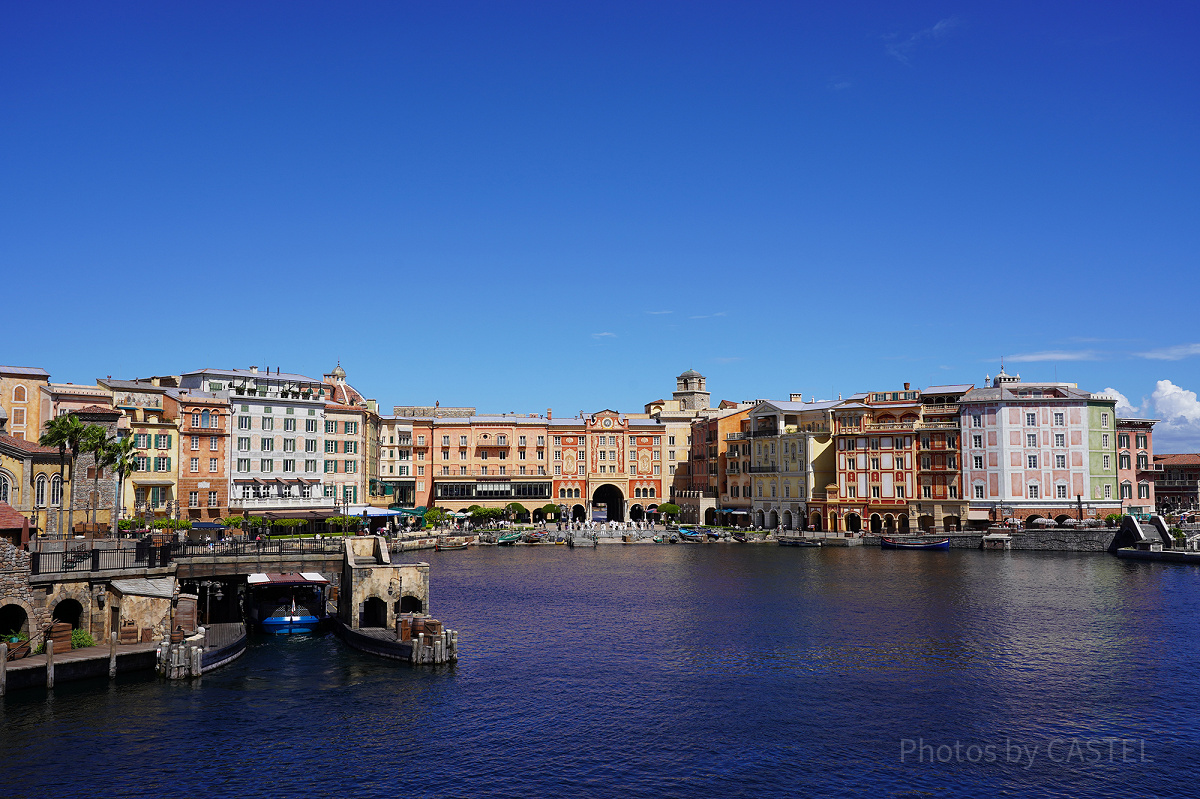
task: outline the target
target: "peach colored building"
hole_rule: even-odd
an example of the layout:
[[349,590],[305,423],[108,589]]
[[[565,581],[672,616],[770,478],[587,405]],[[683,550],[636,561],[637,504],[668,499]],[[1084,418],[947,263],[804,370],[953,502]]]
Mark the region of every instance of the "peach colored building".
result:
[[215,523],[229,514],[230,438],[232,408],[228,399],[197,390],[169,390],[168,394],[177,402],[180,439],[178,473],[178,495],[183,508],[182,517],[197,522]]
[[49,384],[49,374],[43,369],[36,367],[0,366],[0,406],[7,414],[7,435],[19,439],[36,442],[42,433],[41,389]]

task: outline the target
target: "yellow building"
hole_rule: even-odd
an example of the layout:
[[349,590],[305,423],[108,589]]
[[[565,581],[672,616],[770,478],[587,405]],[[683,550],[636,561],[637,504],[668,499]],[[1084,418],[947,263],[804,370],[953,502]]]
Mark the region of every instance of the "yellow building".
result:
[[125,516],[143,516],[149,518],[178,518],[180,514],[177,491],[177,469],[179,453],[178,402],[168,395],[168,389],[148,382],[105,379],[96,382],[111,393],[114,408],[121,413],[118,429],[134,438],[138,470],[130,476],[122,491],[122,511]]
[[63,507],[64,486],[69,480],[69,472],[65,468],[60,479],[60,451],[56,448],[50,448],[7,434],[8,413],[0,407],[0,501],[9,505],[30,521],[31,531],[57,535],[65,524],[65,520],[60,523],[60,511]]
[[35,443],[42,433],[41,399],[41,387],[49,384],[49,374],[44,369],[33,367],[0,366],[0,407],[5,411],[7,418],[7,435]]

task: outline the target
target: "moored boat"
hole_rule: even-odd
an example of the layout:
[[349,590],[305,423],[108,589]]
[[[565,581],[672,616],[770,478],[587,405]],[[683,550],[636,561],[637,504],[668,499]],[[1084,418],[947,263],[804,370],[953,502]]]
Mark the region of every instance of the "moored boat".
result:
[[325,589],[329,583],[320,573],[310,572],[306,573],[257,573],[248,575],[250,620],[264,632],[274,634],[302,634],[313,633],[328,618],[325,609]]
[[518,532],[502,534],[498,537],[497,544],[502,546],[515,544],[521,539],[522,534]]
[[748,539],[747,534],[740,532],[736,532],[731,535],[732,540],[739,543],[747,543]]
[[919,537],[909,537],[903,538],[881,537],[880,544],[882,549],[929,550],[949,550],[949,538],[934,539]]
[[447,551],[464,550],[468,548],[469,543],[464,541],[465,542],[453,543],[437,543],[435,546],[435,551]]
[[679,528],[678,533],[680,541],[688,543],[698,543],[702,542],[704,537],[699,532],[690,531],[684,528]]
[[720,531],[706,531],[707,537],[715,541],[720,539],[721,533]]

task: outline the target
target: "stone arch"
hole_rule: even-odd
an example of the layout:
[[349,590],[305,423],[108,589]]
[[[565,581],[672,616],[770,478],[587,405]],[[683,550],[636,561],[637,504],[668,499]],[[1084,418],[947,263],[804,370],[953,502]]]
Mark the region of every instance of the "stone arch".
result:
[[822,521],[822,517],[821,513],[814,510],[811,516],[810,523],[813,531],[821,532],[823,528]]
[[931,515],[926,514],[918,517],[917,524],[919,531],[930,531],[935,525],[935,518]]
[[861,517],[856,513],[848,513],[845,518],[846,530],[850,532],[857,533],[861,531],[862,524]]
[[948,515],[943,518],[943,531],[957,531],[961,526],[961,521],[959,516],[955,515]]
[[417,597],[409,595],[403,595],[400,600],[400,604],[399,608],[401,613],[424,613],[424,605],[421,599]]
[[716,510],[710,507],[705,510],[704,519],[704,524],[707,526],[717,526],[717,517]]
[[1059,526],[1064,525],[1065,522],[1072,518],[1072,517],[1067,514],[1061,514],[1054,518]]
[[784,510],[782,518],[782,523],[785,529],[789,529],[789,530],[793,528],[793,518],[792,514],[790,510]]
[[765,528],[774,529],[778,524],[778,513],[773,509],[767,513],[766,518],[767,523]]
[[0,635],[5,635],[9,633],[23,633],[27,636],[31,636],[31,627],[30,614],[28,608],[18,601],[10,600],[0,608]]
[[52,619],[57,622],[71,623],[72,629],[81,629],[84,619],[84,607],[80,601],[72,597],[66,597],[58,601],[52,609]]
[[910,532],[910,526],[908,514],[900,514],[898,518],[898,524],[899,530],[902,534]]
[[364,600],[360,620],[360,627],[387,627],[387,603],[382,599],[375,596],[371,596]]
[[763,528],[765,519],[763,511],[760,509],[756,509],[754,517],[756,527]]
[[629,512],[630,520],[637,522],[642,520],[645,516],[645,512],[640,503],[631,506]]
[[891,535],[896,533],[896,520],[892,514],[889,513],[884,515],[883,524],[884,522],[883,531],[886,534]]
[[869,529],[874,534],[881,534],[883,531],[883,522],[881,517],[877,512],[871,515],[869,522]]
[[1044,517],[1039,514],[1032,514],[1026,518],[1025,523],[1025,527],[1033,527],[1036,520]]
[[571,517],[572,521],[579,522],[586,521],[586,512],[584,506],[581,504],[576,504],[572,506],[571,513]]

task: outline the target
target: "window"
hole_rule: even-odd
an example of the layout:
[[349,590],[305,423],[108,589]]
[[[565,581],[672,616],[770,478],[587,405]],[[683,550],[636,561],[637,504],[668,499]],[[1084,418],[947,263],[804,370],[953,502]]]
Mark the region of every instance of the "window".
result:
[[305,462],[305,471],[309,473],[315,473],[317,470],[317,459],[306,459]]
[[984,460],[983,456],[977,456],[979,455],[973,457],[973,467],[976,469],[984,469]]
[[1125,433],[1118,433],[1118,448],[1129,448],[1130,444],[1130,439],[1129,434]]
[[448,447],[450,443],[450,435],[442,435],[442,447]]
[[273,417],[267,417],[265,416],[261,418],[261,430],[274,430],[274,421]]
[[[317,432],[318,428],[318,424],[316,419],[306,419],[305,431],[309,433],[313,433]],[[310,413],[314,412],[310,410]]]
[[219,451],[219,440],[220,440],[218,436],[209,436],[209,451]]
[[344,441],[343,444],[343,454],[352,453],[357,454],[358,450],[358,441]]
[[336,434],[337,425],[336,421],[330,420],[325,420],[325,434]]
[[150,439],[149,434],[135,434],[134,437],[135,447],[141,449],[145,449],[149,447]]
[[951,485],[948,489],[949,498],[954,499],[958,497],[958,489],[956,485]]
[[554,474],[557,475],[561,475],[562,473],[562,468],[560,464],[555,464],[554,467]]
[[976,448],[982,448],[983,444],[983,440],[982,435],[977,434],[972,436],[972,446]]
[[1144,452],[1140,452],[1142,453],[1138,453],[1136,460],[1136,465],[1139,470],[1148,468],[1148,455]]
[[273,459],[260,459],[260,472],[270,472],[274,470]]
[[1027,434],[1026,439],[1026,446],[1032,448],[1037,446],[1037,434]]
[[189,491],[188,508],[199,508],[199,495],[198,491]]
[[1036,415],[1035,413],[1026,413],[1025,418],[1025,424],[1028,426],[1034,426],[1037,424]]
[[1039,485],[1035,484],[1030,484],[1027,488],[1027,494],[1028,498],[1040,498],[1040,489]]
[[1132,485],[1127,482],[1120,484],[1120,499],[1132,499]]
[[1109,413],[1101,413],[1101,427],[1107,429],[1109,426]]
[[523,449],[519,450],[518,451],[518,459],[521,460],[525,460],[526,458],[526,451]]
[[336,473],[336,461],[330,460],[324,460],[324,469],[325,473]]
[[274,441],[272,437],[264,436],[260,440],[260,451],[265,452],[273,451],[273,447]]
[[1102,448],[1108,448],[1110,441],[1108,434],[1102,434]]
[[577,475],[585,475],[585,464],[580,463],[577,468]]
[[972,414],[972,426],[977,428],[982,427],[982,414]]
[[1110,499],[1112,495],[1112,486],[1109,484],[1105,484],[1103,488],[1103,495],[1104,499]]
[[984,499],[984,485],[973,485],[974,493],[974,498],[979,499]]
[[1034,455],[1027,456],[1027,468],[1032,469],[1038,468],[1038,456]]
[[[871,494],[872,498],[880,498],[880,486],[871,486]],[[854,487],[851,487],[850,491],[854,491]]]
[[1068,495],[1067,485],[1063,484],[1056,485],[1056,498],[1061,499],[1066,499]]
[[189,464],[190,468],[190,472],[194,473],[199,472],[199,458],[191,458]]
[[1118,457],[1118,468],[1120,469],[1127,470],[1131,468],[1131,459],[1129,453],[1121,453]]
[[209,473],[216,473],[218,470],[218,458],[209,458],[209,467],[208,469]]
[[928,485],[922,485],[922,497],[927,499],[932,497],[931,487]]
[[1137,434],[1135,438],[1137,448],[1142,449],[1147,448],[1147,436],[1144,434]]
[[190,448],[193,450],[198,450],[200,447],[200,437],[194,434],[191,438],[191,444]]
[[337,449],[337,441],[329,439],[325,441],[325,446],[324,451],[327,453],[336,453]]
[[284,438],[283,441],[283,451],[288,452],[294,452],[296,448],[294,443],[296,443],[294,438]]
[[209,508],[217,507],[219,506],[218,495],[218,491],[208,491],[208,501],[207,503]]
[[1067,460],[1066,455],[1060,455],[1055,455],[1055,468],[1062,469],[1067,467]]
[[1065,426],[1065,414],[1061,412],[1055,412],[1053,415],[1053,422],[1055,426]]
[[289,432],[294,432],[296,429],[296,420],[293,418],[285,418],[283,421],[283,427],[284,431]]
[[1138,484],[1138,499],[1149,499],[1149,484],[1144,482]]
[[159,472],[163,472],[170,471],[171,467],[170,465],[171,459],[170,457],[156,457],[154,460],[154,471]]
[[668,445],[670,446],[674,446],[676,442],[675,441],[675,436],[668,436]]
[[1102,455],[1102,468],[1106,471],[1110,469],[1110,455]]
[[293,459],[283,459],[283,472],[296,472],[296,461]]
[[236,462],[236,470],[239,472],[250,472],[250,459],[246,458],[239,458]]
[[247,416],[238,416],[238,430],[251,430],[251,417]]
[[35,507],[44,507],[46,504],[46,498],[47,480],[45,475],[38,475],[35,486]]
[[1054,446],[1058,447],[1062,447],[1066,446],[1065,438],[1065,434],[1059,433],[1054,434]]
[[169,449],[171,446],[171,442],[172,436],[169,434],[156,434],[154,437],[156,449]]
[[897,485],[895,491],[896,489],[896,496],[899,498],[904,498],[906,495],[905,491],[905,487]]

